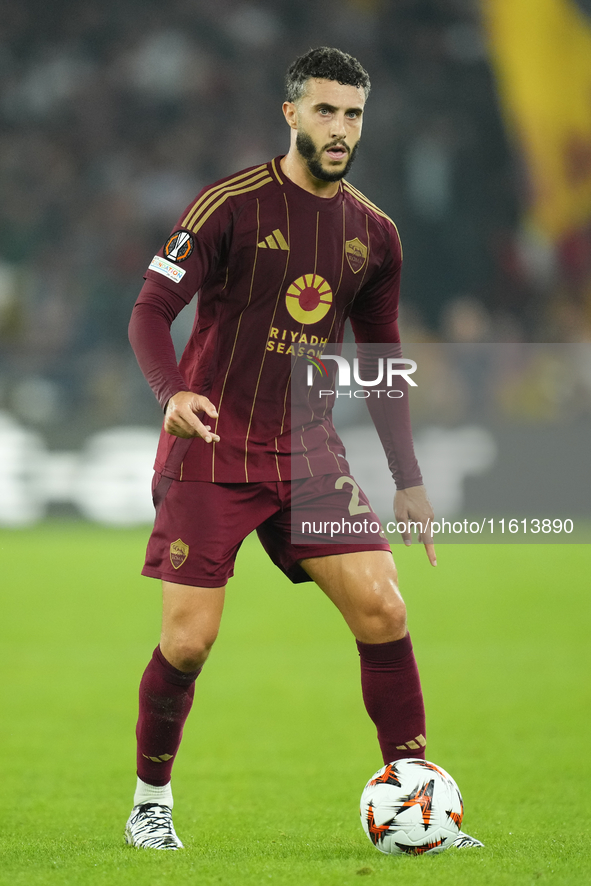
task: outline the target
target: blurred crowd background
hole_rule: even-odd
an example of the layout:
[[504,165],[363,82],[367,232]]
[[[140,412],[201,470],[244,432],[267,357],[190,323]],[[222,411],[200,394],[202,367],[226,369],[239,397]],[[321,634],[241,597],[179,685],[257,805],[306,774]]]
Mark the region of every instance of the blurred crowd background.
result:
[[[371,74],[372,86],[361,149],[349,179],[397,221],[404,247],[402,331],[406,341],[487,342],[587,342],[591,337],[587,287],[591,274],[591,236],[585,227],[556,243],[523,221],[528,199],[528,177],[520,147],[506,133],[482,10],[476,0],[230,0],[50,0],[4,1],[0,38],[0,409],[42,432],[49,446],[68,449],[102,427],[158,423],[160,413],[127,344],[127,322],[147,265],[183,209],[202,186],[239,169],[285,152],[289,139],[281,112],[284,71],[295,57],[315,45],[335,45],[357,56]],[[191,322],[190,308],[177,320],[177,341],[187,337]]]

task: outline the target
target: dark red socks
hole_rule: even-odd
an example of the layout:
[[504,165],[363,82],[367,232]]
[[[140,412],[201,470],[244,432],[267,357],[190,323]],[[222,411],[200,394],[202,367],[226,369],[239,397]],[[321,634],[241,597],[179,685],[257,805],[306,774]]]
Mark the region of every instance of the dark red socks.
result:
[[361,662],[361,678],[363,698],[368,713],[377,728],[378,739],[385,764],[408,756],[425,759],[425,714],[420,680],[409,633],[403,639],[379,644],[368,644],[357,641]]
[[[357,641],[361,662],[361,677],[363,697],[368,714],[377,727],[378,739],[385,763],[407,757],[425,758],[425,716],[419,676],[409,634],[400,640],[379,644],[368,644]],[[181,741],[183,728],[193,702],[195,680],[201,669],[186,674],[173,667],[164,657],[157,646],[142,678],[139,693],[139,715],[136,732],[137,738],[137,774],[141,780],[151,785],[164,786],[170,781],[173,763]]]
[[173,762],[181,741],[183,728],[193,702],[195,680],[201,669],[188,673],[176,669],[163,656],[158,645],[140,681],[139,696],[139,716],[136,730],[137,742],[137,774],[142,781],[157,786],[164,786],[170,781]]

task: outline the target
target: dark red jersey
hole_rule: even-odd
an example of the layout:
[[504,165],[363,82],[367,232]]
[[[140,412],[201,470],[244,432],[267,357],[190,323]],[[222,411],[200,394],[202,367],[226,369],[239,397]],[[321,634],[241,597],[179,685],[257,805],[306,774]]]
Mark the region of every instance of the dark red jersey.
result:
[[[163,406],[177,390],[189,390],[208,396],[220,413],[212,427],[222,440],[211,445],[198,438],[184,440],[162,432],[155,469],[174,479],[231,482],[283,480],[348,470],[343,448],[326,409],[311,410],[303,424],[292,427],[290,392],[293,357],[319,356],[333,344],[341,342],[347,316],[376,329],[393,327],[398,311],[401,246],[395,224],[346,181],[340,183],[337,195],[329,199],[318,197],[296,186],[282,173],[279,159],[248,169],[205,188],[181,215],[169,239],[150,265],[135,311],[163,300],[168,323],[199,292],[196,324],[176,372],[168,351],[152,375],[143,367]],[[410,482],[402,485],[415,485],[421,482],[411,446]]]

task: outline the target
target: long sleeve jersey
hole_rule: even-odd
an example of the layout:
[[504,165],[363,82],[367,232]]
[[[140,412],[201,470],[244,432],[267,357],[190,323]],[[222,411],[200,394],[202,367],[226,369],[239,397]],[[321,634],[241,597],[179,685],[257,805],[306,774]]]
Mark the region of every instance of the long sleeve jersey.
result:
[[[286,178],[277,159],[243,171],[206,187],[184,211],[165,244],[151,262],[130,322],[130,338],[142,370],[162,406],[178,391],[193,391],[209,397],[220,415],[211,425],[221,442],[208,444],[199,438],[181,439],[162,431],[154,468],[173,479],[236,482],[292,479],[334,472],[349,473],[345,451],[332,423],[330,396],[316,402],[307,394],[300,397],[295,387],[297,362],[335,352],[342,341],[345,321],[350,318],[357,341],[390,343],[399,355],[397,319],[402,254],[395,223],[344,180],[334,198],[322,198],[305,191]],[[369,407],[399,489],[423,482],[413,451],[407,397],[402,400]],[[193,330],[178,367],[170,334],[170,323],[198,292],[198,305]]]

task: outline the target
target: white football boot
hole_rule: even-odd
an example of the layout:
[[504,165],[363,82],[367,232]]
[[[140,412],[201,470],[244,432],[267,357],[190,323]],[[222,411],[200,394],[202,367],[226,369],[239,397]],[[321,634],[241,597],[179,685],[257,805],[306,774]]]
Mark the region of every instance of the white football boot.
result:
[[484,847],[483,843],[475,838],[472,837],[461,831],[450,846],[454,846],[458,849],[477,847]]
[[177,836],[173,825],[171,809],[167,806],[156,803],[146,803],[133,807],[125,829],[125,840],[127,844],[140,848],[150,848],[162,850],[176,850],[184,848],[182,843]]

